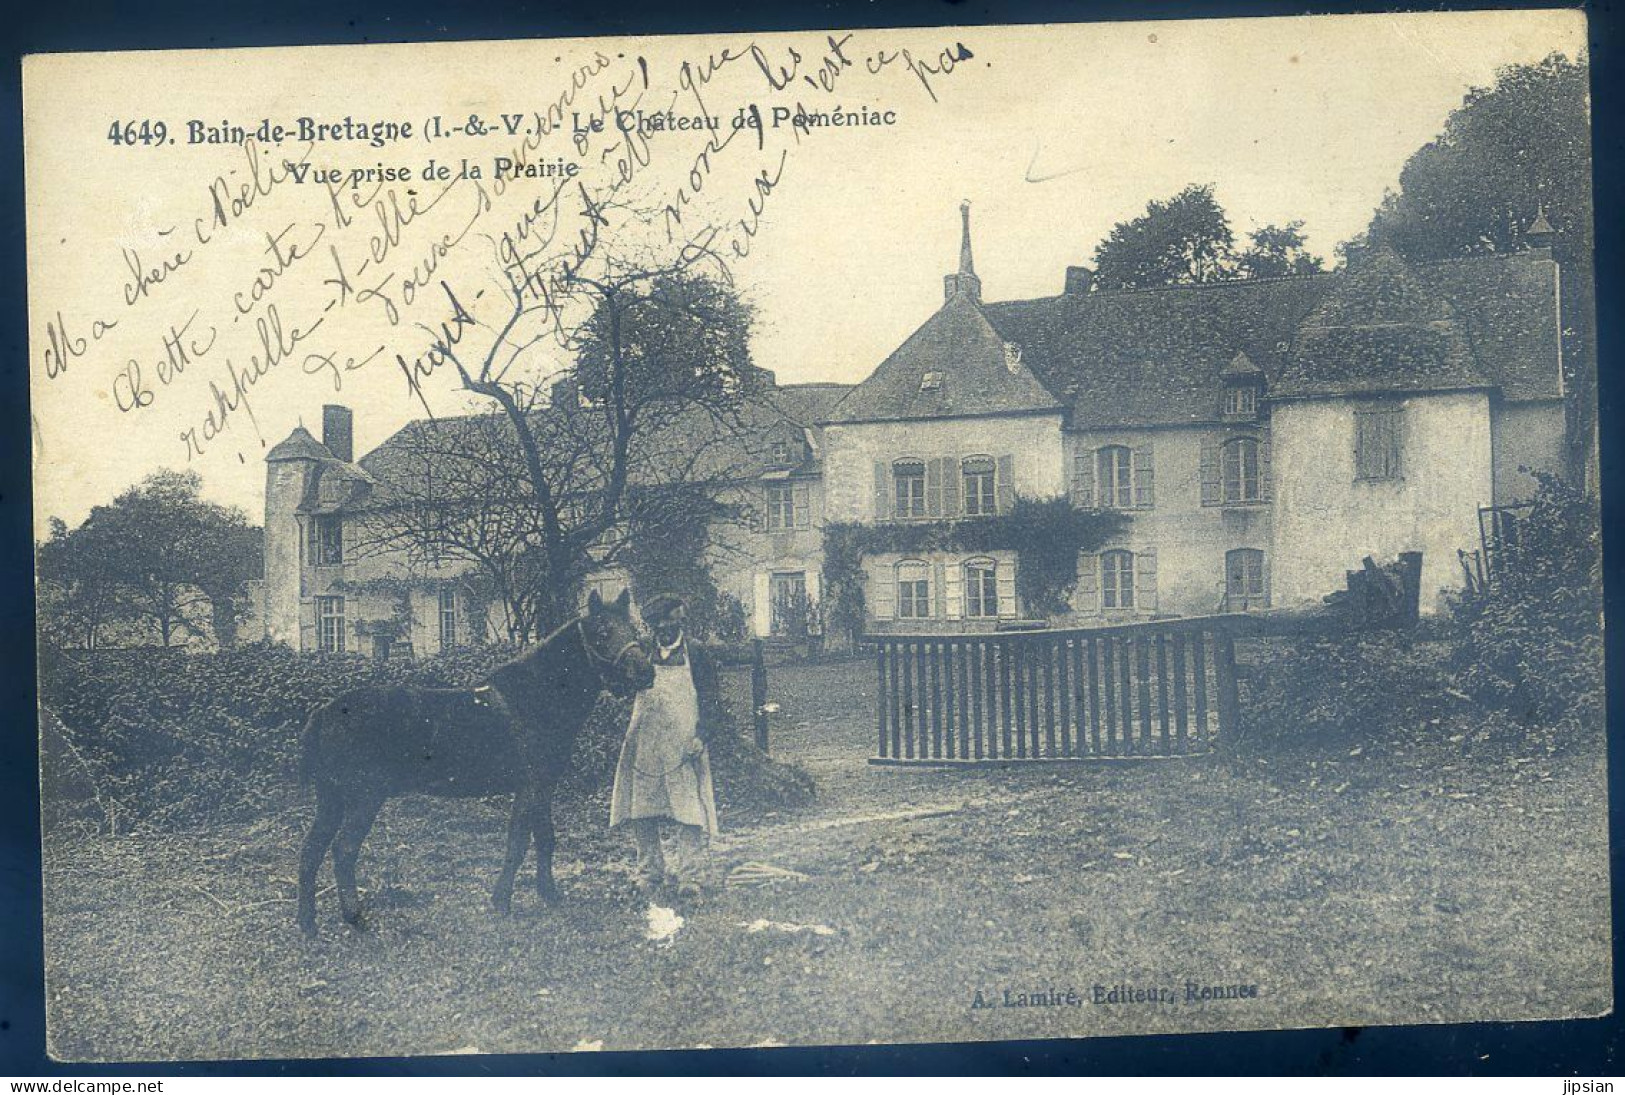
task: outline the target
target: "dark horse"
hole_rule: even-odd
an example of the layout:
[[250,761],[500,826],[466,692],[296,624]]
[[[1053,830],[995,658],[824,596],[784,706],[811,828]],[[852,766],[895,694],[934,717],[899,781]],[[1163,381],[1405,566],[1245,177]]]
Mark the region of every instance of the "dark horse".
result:
[[606,605],[595,590],[584,615],[557,630],[537,646],[493,671],[486,684],[473,689],[436,689],[401,686],[368,687],[345,693],[313,712],[303,734],[301,778],[315,785],[317,810],[300,859],[298,922],[307,935],[316,932],[315,880],[330,845],[342,916],[354,926],[361,920],[355,874],[360,848],[387,798],[412,793],[458,798],[513,792],[505,860],[491,896],[497,911],[509,911],[516,874],[534,834],[537,846],[537,890],[545,901],[559,898],[552,872],[554,842],[552,795],[571,758],[574,741],[604,688],[623,697],[652,685],[655,671],[630,615],[628,593]]

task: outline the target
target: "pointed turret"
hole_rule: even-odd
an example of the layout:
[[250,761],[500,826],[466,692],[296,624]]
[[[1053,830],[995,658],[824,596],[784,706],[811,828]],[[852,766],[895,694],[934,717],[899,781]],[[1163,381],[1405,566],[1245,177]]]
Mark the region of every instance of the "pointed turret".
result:
[[1555,240],[1557,233],[1547,218],[1542,204],[1537,210],[1537,216],[1524,232],[1524,239],[1531,249],[1550,248]]
[[970,228],[970,203],[968,199],[961,202],[962,226],[962,235],[958,272],[945,276],[945,301],[962,295],[974,303],[981,303],[981,283],[974,270]]

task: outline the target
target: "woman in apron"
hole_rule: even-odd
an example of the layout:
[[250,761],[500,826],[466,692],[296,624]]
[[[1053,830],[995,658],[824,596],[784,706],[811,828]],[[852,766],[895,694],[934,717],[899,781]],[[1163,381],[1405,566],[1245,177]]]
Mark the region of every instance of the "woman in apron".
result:
[[[715,720],[703,717],[699,682],[713,683],[704,651],[689,644],[684,627],[686,609],[681,599],[663,594],[645,604],[642,615],[656,638],[654,685],[636,695],[612,790],[610,827],[630,826],[637,846],[639,882],[646,891],[672,886],[682,898],[699,895],[697,875],[705,839],[718,833],[714,793],[706,742]],[[662,823],[674,833],[673,870],[669,870],[662,848]]]

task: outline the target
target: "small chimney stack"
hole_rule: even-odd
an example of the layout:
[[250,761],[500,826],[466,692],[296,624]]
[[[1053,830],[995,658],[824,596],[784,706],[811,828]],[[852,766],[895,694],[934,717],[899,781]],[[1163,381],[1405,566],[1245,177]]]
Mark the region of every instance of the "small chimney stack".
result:
[[354,461],[353,429],[353,415],[350,408],[340,405],[324,405],[323,411],[322,443],[340,461],[350,463]]
[[1068,266],[1065,271],[1064,294],[1069,296],[1088,294],[1092,289],[1094,272],[1088,266]]

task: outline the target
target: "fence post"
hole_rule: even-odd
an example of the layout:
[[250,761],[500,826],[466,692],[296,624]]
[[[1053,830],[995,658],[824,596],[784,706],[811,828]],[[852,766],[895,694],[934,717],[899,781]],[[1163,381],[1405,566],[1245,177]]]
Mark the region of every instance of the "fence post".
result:
[[1214,654],[1220,741],[1227,743],[1233,742],[1239,731],[1239,699],[1235,656],[1234,635],[1230,629],[1222,627],[1214,630],[1215,646]]
[[752,656],[751,683],[755,741],[757,748],[766,753],[769,747],[767,714],[765,707],[767,700],[767,679],[763,639],[755,638],[752,643]]

